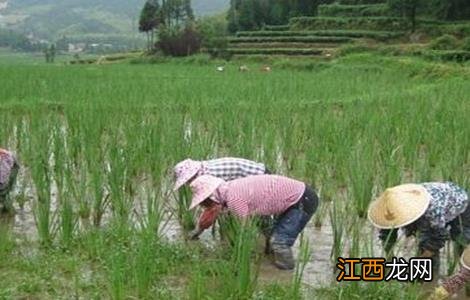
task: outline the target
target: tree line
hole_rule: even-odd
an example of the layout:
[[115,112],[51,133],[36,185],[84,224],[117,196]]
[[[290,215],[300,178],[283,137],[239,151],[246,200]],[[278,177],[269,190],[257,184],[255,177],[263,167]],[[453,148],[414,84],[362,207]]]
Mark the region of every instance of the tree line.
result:
[[322,4],[331,4],[335,3],[346,4],[371,4],[384,3],[390,6],[389,15],[394,16],[400,16],[408,18],[414,23],[417,17],[420,16],[442,20],[459,20],[470,19],[470,0],[339,0],[236,0],[231,0],[227,17],[228,21],[228,28],[230,32],[235,32],[241,30],[254,30],[262,28],[265,24],[272,25],[287,24],[291,17],[300,16],[316,16],[318,6]]
[[227,17],[228,19],[228,28],[230,32],[235,32],[239,30],[250,30],[257,29],[266,24],[273,25],[286,24],[291,17],[300,16],[312,16],[316,14],[316,8],[321,4],[332,2],[327,0],[231,0]]

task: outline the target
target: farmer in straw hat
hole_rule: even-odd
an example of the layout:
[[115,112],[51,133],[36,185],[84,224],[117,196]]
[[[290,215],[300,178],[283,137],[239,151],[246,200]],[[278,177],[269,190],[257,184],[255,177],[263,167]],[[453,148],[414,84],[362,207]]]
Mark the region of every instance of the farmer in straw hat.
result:
[[13,153],[4,149],[0,148],[0,212],[3,213],[13,212],[13,205],[11,200],[9,194],[13,187],[16,180],[16,176],[18,172],[19,166],[17,162],[16,158]]
[[[176,180],[174,188],[175,191],[184,185],[190,182],[199,176],[204,175],[211,175],[227,181],[254,175],[271,174],[264,164],[241,158],[226,157],[211,160],[199,161],[187,159],[178,163],[174,168],[174,172]],[[191,238],[196,238],[206,229],[213,225],[217,217],[212,210],[206,209],[201,215],[197,223],[198,225]],[[267,237],[266,248],[267,253],[269,250],[269,237],[272,225],[272,221],[270,217],[265,217],[261,219],[263,234]]]
[[456,243],[460,253],[470,241],[470,209],[468,196],[464,189],[451,182],[432,182],[428,183],[399,185],[388,189],[373,202],[369,205],[368,217],[374,226],[381,229],[379,236],[387,253],[389,253],[397,239],[397,229],[403,228],[407,237],[419,233],[418,238],[419,257],[431,257],[433,261],[433,268],[439,271],[439,251],[444,246],[449,234],[448,228],[450,228],[450,236]]
[[442,300],[447,299],[460,290],[467,284],[470,283],[470,247],[467,247],[463,253],[461,257],[461,266],[459,271],[454,275],[442,281],[442,282],[434,291],[430,298],[433,300]]
[[303,182],[277,175],[264,175],[252,176],[227,182],[219,178],[208,175],[204,175],[195,179],[190,185],[193,195],[192,201],[189,210],[199,205],[210,208],[218,214],[223,211],[228,211],[238,217],[243,218],[254,216],[276,216],[271,239],[271,244],[274,255],[274,264],[280,269],[290,270],[294,268],[295,264],[291,247],[292,247],[299,234],[304,228],[317,208],[319,200],[315,192]]

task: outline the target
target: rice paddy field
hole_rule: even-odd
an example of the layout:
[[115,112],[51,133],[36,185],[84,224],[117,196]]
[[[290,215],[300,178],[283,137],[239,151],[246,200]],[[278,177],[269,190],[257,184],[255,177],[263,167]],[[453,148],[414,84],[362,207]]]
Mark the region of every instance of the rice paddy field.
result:
[[[0,226],[0,299],[425,299],[432,285],[391,282],[336,282],[336,257],[383,257],[376,233],[365,217],[369,202],[387,187],[401,183],[440,180],[451,180],[470,190],[470,65],[433,63],[406,57],[384,57],[374,54],[355,54],[325,63],[312,63],[308,69],[273,67],[273,72],[263,74],[253,65],[250,72],[239,73],[237,61],[229,63],[223,73],[215,72],[216,62],[199,63],[177,60],[156,64],[81,65],[10,63],[4,55],[0,64],[0,145],[16,152],[22,166],[14,193],[16,215],[2,218]],[[185,238],[194,225],[195,216],[186,210],[190,195],[187,189],[176,195],[171,190],[174,163],[186,158],[207,159],[221,156],[238,156],[263,162],[274,172],[303,180],[314,186],[320,196],[321,205],[295,246],[298,261],[295,272],[277,271],[262,253],[261,237],[254,226],[233,224],[223,231],[206,232],[198,242]],[[450,274],[459,263],[448,244],[442,254],[441,277]],[[396,252],[408,257],[415,256],[412,240],[400,242]]]

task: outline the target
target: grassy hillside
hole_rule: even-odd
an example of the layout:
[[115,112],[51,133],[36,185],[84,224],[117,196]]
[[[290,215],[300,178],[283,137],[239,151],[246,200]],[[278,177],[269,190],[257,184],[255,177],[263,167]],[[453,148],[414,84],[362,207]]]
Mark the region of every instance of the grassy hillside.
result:
[[[139,14],[145,0],[64,0],[60,1],[52,0],[9,0],[7,7],[0,12],[2,16],[3,23],[7,23],[9,27],[15,28],[25,32],[31,32],[40,37],[47,38],[56,37],[64,35],[101,34],[131,34],[136,32]],[[216,13],[222,11],[228,7],[228,0],[193,0],[193,6],[197,15],[202,15]]]

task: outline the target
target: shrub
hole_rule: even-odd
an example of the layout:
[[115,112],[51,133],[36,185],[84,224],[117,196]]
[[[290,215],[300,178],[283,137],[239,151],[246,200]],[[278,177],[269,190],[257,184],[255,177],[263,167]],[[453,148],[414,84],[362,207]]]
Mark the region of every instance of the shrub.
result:
[[435,50],[450,50],[457,49],[458,47],[459,42],[458,41],[454,36],[446,34],[433,40],[429,45],[429,48]]
[[343,56],[351,54],[356,53],[368,52],[372,50],[369,46],[361,44],[347,44],[338,49],[338,55]]
[[224,15],[217,15],[215,16],[205,17],[201,19],[197,22],[197,28],[201,35],[202,39],[202,47],[205,48],[212,58],[220,58],[227,59],[229,58],[229,54],[227,50],[228,45],[227,32],[227,21]]
[[257,55],[261,54],[266,55],[318,55],[322,54],[322,50],[318,49],[291,48],[284,48],[258,49],[247,48],[243,49],[231,49],[232,54],[237,55]]
[[433,36],[440,36],[446,34],[454,35],[455,36],[461,38],[463,38],[467,36],[470,36],[470,23],[466,22],[468,23],[458,23],[442,24],[438,26],[432,24],[428,24],[424,26],[422,26],[422,31],[428,35]]
[[340,43],[349,42],[351,39],[347,37],[325,36],[300,36],[294,37],[296,36],[288,37],[290,36],[285,37],[279,36],[281,37],[241,37],[230,39],[230,43],[265,43],[278,42],[282,42],[313,43]]
[[327,30],[332,28],[344,30],[346,29],[363,30],[375,30],[398,31],[406,30],[411,27],[409,21],[403,18],[395,17],[366,17],[348,18],[326,17],[296,17],[290,19],[290,25],[292,30]]
[[461,62],[470,61],[470,51],[454,50],[430,50],[426,51],[421,52],[426,58],[434,60],[446,61]]
[[201,45],[201,41],[202,39],[200,33],[194,28],[190,26],[186,26],[186,27],[182,29],[176,28],[164,28],[160,29],[159,36],[159,41],[156,46],[166,55],[175,56],[188,56],[196,53],[200,51]]
[[363,38],[372,38],[382,40],[399,37],[404,33],[397,31],[393,32],[387,31],[356,30],[315,30],[313,31],[248,31],[242,31],[237,33],[237,37],[277,37],[282,36],[286,37],[293,36],[331,36],[340,37]]
[[265,25],[263,28],[263,30],[270,31],[287,31],[291,28],[290,27],[289,25]]
[[465,38],[462,42],[461,49],[466,51],[470,51],[470,37]]

